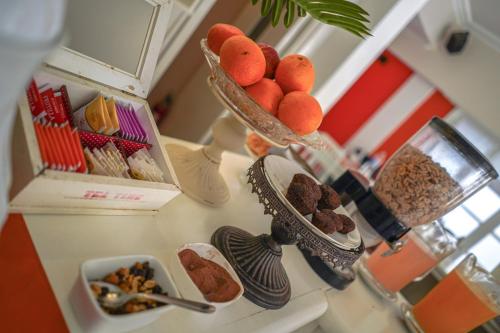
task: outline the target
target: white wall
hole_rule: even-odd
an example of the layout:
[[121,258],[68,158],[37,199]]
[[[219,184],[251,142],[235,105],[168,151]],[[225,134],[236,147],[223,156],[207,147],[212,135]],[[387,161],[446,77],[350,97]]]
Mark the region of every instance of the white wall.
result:
[[[314,93],[322,107],[324,112],[328,111],[348,90],[381,53],[388,47],[397,36],[419,12],[429,0],[364,0],[359,3],[370,13],[370,17],[373,23],[372,36],[354,45],[347,40],[333,36],[318,45],[318,52],[323,58],[312,57],[317,65],[320,75]],[[341,58],[335,58],[338,53]]]
[[407,29],[394,41],[390,48],[391,51],[438,88],[454,103],[469,114],[481,124],[495,134],[500,137],[500,53],[485,43],[472,33],[464,51],[461,55],[450,56],[441,48],[427,49],[424,41],[411,31]]

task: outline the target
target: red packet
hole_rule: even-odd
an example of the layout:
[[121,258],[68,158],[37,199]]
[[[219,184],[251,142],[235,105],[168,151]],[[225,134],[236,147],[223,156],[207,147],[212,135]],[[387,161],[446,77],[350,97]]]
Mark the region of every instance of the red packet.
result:
[[60,91],[58,91],[54,93],[55,102],[56,106],[56,110],[55,119],[53,119],[54,122],[58,124],[62,124],[67,122],[70,120],[69,119],[66,112],[62,94]]
[[41,118],[45,116],[44,109],[44,105],[38,88],[35,81],[33,79],[28,87],[27,92],[27,97],[32,115],[37,118]]
[[52,150],[54,156],[55,156],[57,168],[59,170],[65,170],[65,164],[62,152],[60,146],[59,146],[56,134],[52,125],[47,125],[46,128],[46,132],[48,135],[50,147]]
[[63,170],[68,171],[73,171],[72,166],[71,156],[69,152],[69,147],[66,147],[67,143],[63,136],[62,129],[56,125],[52,127],[56,140],[56,144],[59,148],[59,150],[61,154],[63,166]]
[[43,137],[43,141],[45,142],[46,147],[46,151],[50,169],[58,169],[57,161],[56,158],[55,153],[52,148],[52,146],[49,135],[48,134],[48,127],[40,124],[39,127],[41,131],[39,132],[41,133]]
[[65,114],[62,97],[60,92],[56,92],[51,88],[47,88],[40,93],[41,95],[45,110],[47,114],[47,118],[48,122],[54,122],[58,124],[63,123],[67,121]]
[[41,154],[43,163],[43,166],[46,167],[48,166],[50,162],[48,156],[47,147],[47,143],[42,130],[41,128],[41,124],[35,121],[34,125],[35,131]]
[[72,115],[72,108],[67,89],[65,85],[63,85],[59,90],[61,94],[62,99],[64,108],[64,111],[71,127],[73,126]]
[[40,94],[42,98],[45,112],[46,110],[47,116],[47,120],[49,121],[54,118],[55,110],[56,106],[54,98],[54,93],[52,89],[50,88],[45,88],[47,89],[43,90]]
[[65,124],[62,128],[63,139],[67,144],[68,153],[70,156],[72,170],[75,171],[80,167],[78,155],[74,145],[70,127],[69,124]]
[[77,152],[78,159],[80,163],[80,167],[76,171],[82,173],[87,173],[87,168],[82,146],[78,132],[74,129],[72,133],[73,140],[73,144]]

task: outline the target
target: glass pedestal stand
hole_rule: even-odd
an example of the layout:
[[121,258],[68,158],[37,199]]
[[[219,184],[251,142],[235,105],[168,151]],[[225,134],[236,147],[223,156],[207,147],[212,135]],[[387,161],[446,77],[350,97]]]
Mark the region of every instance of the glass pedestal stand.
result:
[[325,147],[320,135],[316,132],[304,137],[298,136],[271,114],[262,108],[252,99],[247,95],[246,91],[230,78],[220,66],[218,57],[208,47],[205,38],[201,42],[201,48],[210,67],[211,72],[208,83],[210,89],[231,114],[226,117],[217,120],[212,128],[214,140],[211,144],[200,149],[193,150],[177,145],[167,145],[166,147],[183,192],[192,198],[204,204],[211,206],[220,206],[229,200],[230,196],[227,185],[219,172],[222,153],[226,150],[236,151],[243,148],[246,140],[246,127],[255,132],[274,146],[285,148],[292,143],[296,143],[310,146],[320,149]]

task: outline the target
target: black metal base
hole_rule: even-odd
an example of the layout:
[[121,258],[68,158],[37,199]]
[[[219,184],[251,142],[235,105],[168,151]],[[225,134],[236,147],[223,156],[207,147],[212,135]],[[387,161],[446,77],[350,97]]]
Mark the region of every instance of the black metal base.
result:
[[266,309],[278,309],[282,307],[289,301],[291,294],[290,284],[285,269],[281,263],[282,251],[281,246],[269,235],[264,234],[255,236],[239,228],[229,226],[225,226],[216,230],[211,238],[211,243],[224,255],[238,275],[245,289],[244,296],[252,302]]
[[338,290],[343,290],[347,288],[355,279],[355,273],[351,267],[339,268],[333,268],[328,267],[325,263],[320,257],[311,255],[310,251],[306,249],[302,249],[298,247],[302,253],[309,265],[320,278],[325,282],[334,288]]

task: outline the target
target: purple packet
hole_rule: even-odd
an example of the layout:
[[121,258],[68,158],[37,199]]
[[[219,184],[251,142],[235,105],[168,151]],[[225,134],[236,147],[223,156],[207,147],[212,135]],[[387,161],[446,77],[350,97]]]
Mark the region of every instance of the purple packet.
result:
[[125,115],[125,113],[121,104],[120,103],[116,103],[117,111],[118,116],[120,125],[120,132],[122,137],[129,140],[131,131],[130,132],[128,121]]
[[143,142],[147,142],[148,141],[148,137],[138,118],[136,113],[132,106],[130,104],[130,107],[131,113],[134,119],[138,129],[140,132],[142,139]]
[[116,101],[115,104],[118,120],[120,129],[118,133],[118,134],[120,137],[124,137],[126,132],[126,125],[124,121],[122,113],[120,104]]
[[128,105],[123,108],[126,119],[127,117],[128,122],[131,132],[133,139],[133,140],[140,141],[140,133],[136,128],[133,117],[132,118],[131,112]]

